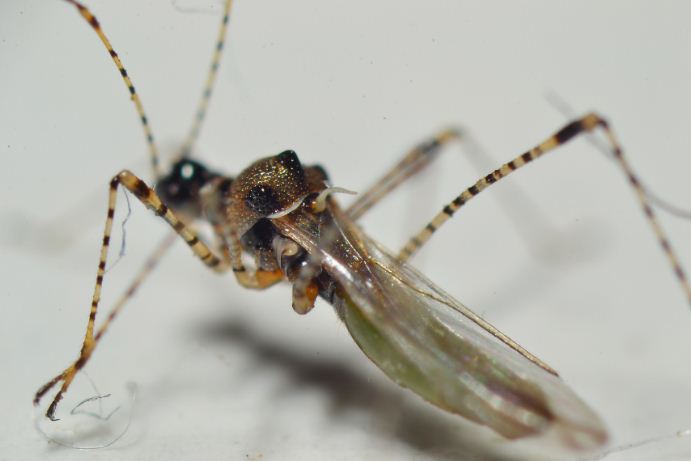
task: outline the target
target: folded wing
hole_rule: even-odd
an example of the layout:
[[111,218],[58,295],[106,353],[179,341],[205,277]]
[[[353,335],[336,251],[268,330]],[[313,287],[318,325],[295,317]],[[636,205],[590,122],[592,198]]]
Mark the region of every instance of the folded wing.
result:
[[410,389],[438,407],[489,427],[506,438],[546,437],[571,450],[593,450],[605,444],[607,435],[603,424],[597,415],[567,387],[563,381],[498,340],[461,313],[467,309],[411,267],[400,263],[378,244],[364,235],[337,210],[333,208],[334,218],[324,225],[318,237],[289,219],[277,223],[279,228],[311,253],[320,255],[323,267],[335,282],[334,306],[362,351],[392,379],[400,385]]

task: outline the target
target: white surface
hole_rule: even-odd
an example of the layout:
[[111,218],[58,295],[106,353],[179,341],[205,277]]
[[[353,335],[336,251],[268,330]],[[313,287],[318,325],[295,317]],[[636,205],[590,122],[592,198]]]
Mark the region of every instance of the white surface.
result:
[[[5,380],[0,405],[0,459],[174,459],[483,459],[465,447],[475,432],[388,381],[360,352],[324,302],[304,319],[293,314],[286,286],[255,294],[239,289],[231,278],[209,275],[180,244],[115,325],[87,370],[102,392],[114,393],[105,406],[127,405],[126,383],[135,382],[138,390],[132,427],[123,439],[108,449],[83,452],[48,444],[33,428],[31,398],[36,388],[77,355],[90,299],[109,177],[125,166],[150,179],[142,134],[123,85],[99,41],[70,6],[59,1],[4,1],[0,7],[0,85],[2,264],[0,350]],[[410,145],[448,123],[467,127],[497,161],[507,161],[555,131],[565,120],[543,97],[554,89],[579,112],[595,109],[609,118],[642,180],[661,196],[688,209],[691,121],[688,2],[545,2],[376,1],[323,2],[238,0],[217,91],[198,149],[198,158],[233,174],[255,158],[293,147],[305,163],[323,163],[338,186],[361,191]],[[691,428],[690,312],[628,186],[616,167],[587,143],[579,140],[550,159],[539,161],[476,200],[430,244],[415,263],[435,281],[560,371],[565,380],[605,418],[616,445]],[[142,98],[157,138],[165,146],[175,146],[186,132],[208,63],[219,17],[205,12],[216,3],[187,0],[179,5],[202,8],[203,13],[181,13],[169,2],[89,2],[127,67]],[[496,162],[475,170],[454,146],[425,177],[412,182],[365,218],[365,228],[394,249],[450,198]],[[135,202],[128,228],[127,255],[106,278],[105,309],[165,230]],[[691,441],[676,440],[607,459],[680,459],[691,454]],[[687,268],[691,266],[690,223],[661,217]],[[63,415],[94,392],[82,376],[60,409]],[[98,423],[67,418],[60,426],[43,425],[53,432],[76,425],[91,431]],[[113,436],[98,432],[91,438],[62,436],[76,444],[105,443]],[[70,221],[78,224],[71,245],[54,237],[71,229]]]

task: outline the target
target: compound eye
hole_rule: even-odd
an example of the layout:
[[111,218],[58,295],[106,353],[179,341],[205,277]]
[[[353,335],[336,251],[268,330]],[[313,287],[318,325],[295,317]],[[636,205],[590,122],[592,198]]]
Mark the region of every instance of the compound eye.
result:
[[265,185],[258,185],[251,188],[246,197],[245,202],[249,209],[262,216],[268,216],[281,210],[281,206],[277,196],[273,189],[269,186]]

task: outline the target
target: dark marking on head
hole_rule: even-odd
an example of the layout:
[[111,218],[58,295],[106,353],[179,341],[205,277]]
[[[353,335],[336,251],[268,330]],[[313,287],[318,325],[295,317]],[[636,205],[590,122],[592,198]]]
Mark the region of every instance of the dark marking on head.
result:
[[304,168],[293,150],[286,150],[278,154],[257,160],[247,167],[233,180],[231,189],[227,202],[226,217],[234,222],[236,231],[239,235],[243,235],[260,219],[297,208],[310,192],[322,190],[325,186],[323,181],[316,177],[318,173],[312,168]]
[[267,185],[256,185],[249,190],[245,199],[246,205],[254,212],[262,216],[267,216],[281,210],[281,205],[277,196],[273,189]]

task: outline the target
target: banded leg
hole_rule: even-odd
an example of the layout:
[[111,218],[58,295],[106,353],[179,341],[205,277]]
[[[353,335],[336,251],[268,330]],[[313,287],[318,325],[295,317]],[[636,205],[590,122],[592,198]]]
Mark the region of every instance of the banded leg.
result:
[[117,300],[94,336],[94,342],[98,343],[107,330],[110,325],[121,311],[124,306],[135,294],[144,281],[158,264],[168,250],[176,240],[176,234],[170,232],[159,244],[146,261],[138,273],[130,283],[128,287]]
[[[97,343],[105,332],[108,325],[118,313],[121,306],[113,310],[100,330],[94,335],[95,321],[101,294],[111,236],[117,198],[117,192],[118,186],[122,185],[147,207],[160,217],[164,219],[187,244],[198,258],[208,267],[218,272],[223,272],[228,268],[204,243],[200,241],[195,232],[178,219],[174,214],[143,181],[127,170],[123,170],[111,180],[109,190],[108,211],[103,236],[96,279],[85,337],[82,346],[78,359],[64,371],[40,388],[35,395],[34,404],[38,404],[43,396],[58,383],[62,381],[62,386],[54,398],[47,411],[46,416],[55,421],[54,413],[60,400],[69,387],[77,372],[82,369],[89,359]],[[132,295],[139,285],[136,278],[134,285],[124,294],[123,303]],[[142,280],[151,269],[144,266]]]
[[[132,281],[127,289],[118,299],[107,316],[105,321],[101,325],[93,338],[94,346],[98,343],[109,327],[125,305],[134,295],[146,278],[154,269],[175,240],[176,235],[172,232],[163,240],[149,257],[142,268]],[[34,400],[34,405],[38,404],[45,393],[61,380],[67,372],[66,370],[55,377],[39,389],[35,395]],[[53,409],[52,415],[56,409]],[[55,417],[50,416],[52,420]]]
[[435,159],[443,146],[452,141],[460,139],[461,135],[459,130],[448,129],[440,132],[431,139],[417,146],[410,151],[390,170],[363,193],[347,208],[347,214],[352,220],[357,220],[389,193],[403,182],[423,169]]
[[435,231],[466,203],[486,188],[523,166],[571,140],[575,136],[601,128],[604,132],[612,150],[612,155],[626,176],[636,195],[638,201],[654,233],[690,303],[691,303],[691,287],[688,282],[686,275],[664,231],[659,223],[651,206],[650,201],[638,178],[626,159],[618,141],[606,121],[596,114],[590,113],[582,118],[568,124],[549,138],[537,146],[512,160],[476,182],[443,208],[421,231],[410,239],[399,253],[398,258],[402,261],[406,261],[429,240]]
[[205,118],[215,82],[216,80],[226,36],[232,4],[232,0],[225,0],[224,10],[211,62],[204,87],[191,128],[182,149],[181,155],[185,157],[189,156],[200,131]]
[[104,45],[121,76],[125,85],[129,92],[130,98],[134,104],[142,125],[148,147],[152,169],[155,178],[160,178],[161,174],[158,149],[140,98],[131,80],[118,55],[113,48],[110,42],[104,33],[97,18],[93,15],[89,9],[76,0],[64,0],[75,6],[80,14],[88,23],[96,33]]

